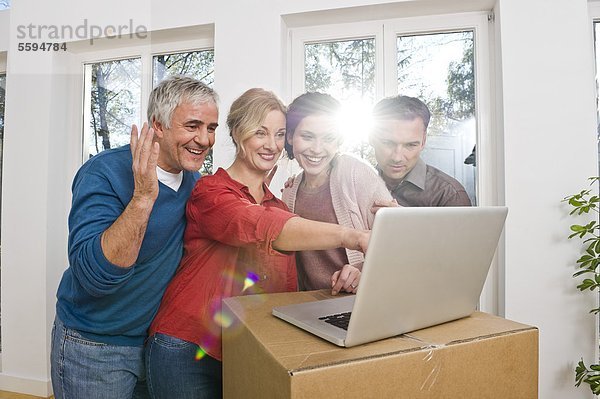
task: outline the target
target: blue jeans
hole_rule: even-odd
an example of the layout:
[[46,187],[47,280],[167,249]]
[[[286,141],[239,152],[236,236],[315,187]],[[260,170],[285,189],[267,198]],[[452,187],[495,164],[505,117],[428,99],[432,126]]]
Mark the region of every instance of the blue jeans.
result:
[[75,330],[66,328],[57,316],[52,332],[51,369],[53,390],[55,399],[147,399],[149,396],[145,381],[144,348],[138,347],[110,345],[92,341],[83,337]]
[[221,362],[209,356],[205,356],[199,360],[194,360],[199,346],[194,344],[168,335],[158,333],[150,337],[146,346],[146,357],[147,383],[150,394],[153,399],[210,399],[222,397],[222,371]]

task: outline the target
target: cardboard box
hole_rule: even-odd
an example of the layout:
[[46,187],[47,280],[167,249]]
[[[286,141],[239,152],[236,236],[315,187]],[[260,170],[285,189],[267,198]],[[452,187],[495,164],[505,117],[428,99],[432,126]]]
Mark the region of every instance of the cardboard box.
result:
[[340,348],[272,316],[271,311],[274,306],[331,298],[327,290],[318,291],[247,296],[226,299],[223,303],[223,315],[232,323],[223,329],[223,359],[224,399],[346,398],[430,398],[475,399],[494,398],[505,399],[538,398],[538,332],[536,328],[477,311],[469,317],[380,341],[351,348]]

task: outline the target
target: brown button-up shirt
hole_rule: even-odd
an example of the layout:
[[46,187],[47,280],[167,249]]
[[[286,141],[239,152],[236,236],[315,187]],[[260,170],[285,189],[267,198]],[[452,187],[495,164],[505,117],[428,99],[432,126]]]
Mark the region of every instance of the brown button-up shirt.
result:
[[[401,183],[394,187],[387,187],[400,206],[415,207],[463,206],[472,206],[471,202],[464,188],[457,180],[436,168],[427,164],[420,158],[416,165],[405,177]],[[382,174],[381,169],[377,168],[380,174]]]

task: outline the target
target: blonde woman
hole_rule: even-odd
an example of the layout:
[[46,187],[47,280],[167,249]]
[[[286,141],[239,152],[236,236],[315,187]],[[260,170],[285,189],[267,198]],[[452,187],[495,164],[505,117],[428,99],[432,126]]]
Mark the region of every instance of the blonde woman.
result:
[[[271,193],[264,182],[266,176],[278,160],[284,147],[286,108],[273,93],[257,88],[247,91],[233,102],[227,120],[231,136],[236,148],[236,159],[228,169],[218,169],[215,175],[201,178],[193,191],[187,206],[187,225],[184,237],[185,252],[180,267],[165,293],[159,310],[151,326],[146,352],[147,380],[152,398],[220,398],[222,390],[221,377],[221,299],[228,297],[254,293],[295,291],[297,287],[295,260],[292,250],[327,249],[343,246],[354,250],[365,251],[368,244],[369,232],[303,219],[289,212],[285,204]],[[339,279],[339,291],[353,282]]]

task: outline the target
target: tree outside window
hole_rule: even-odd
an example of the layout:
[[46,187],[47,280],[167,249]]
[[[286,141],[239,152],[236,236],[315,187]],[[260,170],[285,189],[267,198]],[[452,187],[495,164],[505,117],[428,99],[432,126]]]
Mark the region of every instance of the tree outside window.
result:
[[346,137],[341,151],[352,153],[375,164],[373,152],[368,142],[366,127],[355,118],[358,113],[367,114],[375,101],[375,38],[353,40],[341,41],[323,42],[305,45],[305,90],[327,93],[341,101],[344,107],[342,118],[342,128]]
[[[153,86],[155,86],[161,81],[169,76],[176,75],[184,75],[191,76],[203,82],[212,87],[214,83],[214,51],[210,50],[157,55],[153,57]],[[207,155],[200,172],[203,175],[212,174],[213,170],[213,152],[212,148]]]
[[[142,93],[142,67],[145,62],[152,62],[152,82],[154,86],[169,76],[176,75],[185,75],[195,77],[212,87],[214,80],[214,51],[206,50],[154,55],[150,61],[143,58],[133,58],[94,63],[86,65],[86,81],[91,82],[88,94],[89,102],[88,118],[89,122],[88,137],[88,151],[90,157],[104,150],[129,144],[131,127],[134,123],[139,125],[141,119],[145,119],[145,115],[141,115],[141,100],[143,96],[147,97],[150,93]],[[207,156],[206,160],[200,172],[204,174],[212,173],[212,150]]]
[[[432,113],[427,146],[422,155],[426,162],[457,178],[465,187],[475,204],[475,149],[476,131],[475,114],[474,32],[469,30],[458,32],[446,32],[431,34],[414,34],[397,36],[396,41],[397,89],[398,94],[418,97],[428,105]],[[342,150],[354,154],[376,165],[373,152],[367,141],[368,120],[360,121],[360,117],[366,118],[376,100],[375,95],[376,47],[374,38],[332,41],[305,44],[305,90],[329,93],[340,100],[347,109],[346,120],[352,123],[342,129],[347,137]]]
[[419,98],[427,104],[431,112],[432,116],[428,130],[428,139],[426,147],[421,157],[429,164],[456,178],[465,188],[473,204],[476,204],[475,186],[476,164],[475,160],[476,142],[475,86],[474,63],[474,31],[470,31],[398,36],[397,42],[398,93]]
[[131,125],[139,123],[140,117],[141,83],[141,60],[136,58],[90,64],[89,69],[91,73],[91,109],[89,147],[89,154],[92,156],[104,150],[118,147],[128,144],[130,139]]

